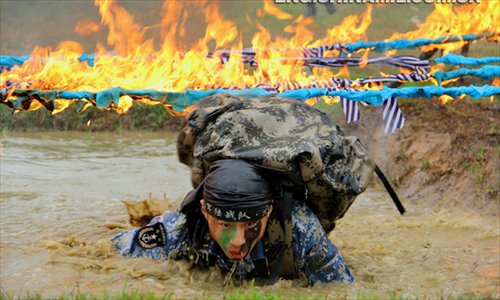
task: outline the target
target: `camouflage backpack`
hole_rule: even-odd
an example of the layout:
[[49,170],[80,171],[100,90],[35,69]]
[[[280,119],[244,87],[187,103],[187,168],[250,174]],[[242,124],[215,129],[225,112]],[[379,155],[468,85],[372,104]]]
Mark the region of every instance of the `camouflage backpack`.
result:
[[192,172],[192,182],[195,187],[201,183],[213,161],[224,158],[241,159],[271,171],[279,178],[284,187],[294,191],[294,197],[304,201],[318,217],[324,229],[328,232],[334,228],[336,220],[342,218],[357,196],[365,190],[371,179],[376,166],[362,143],[355,137],[344,136],[339,127],[331,121],[327,115],[311,106],[298,100],[272,96],[244,99],[226,94],[219,94],[203,98],[186,117],[186,122],[178,137],[177,150],[180,161],[190,167]]

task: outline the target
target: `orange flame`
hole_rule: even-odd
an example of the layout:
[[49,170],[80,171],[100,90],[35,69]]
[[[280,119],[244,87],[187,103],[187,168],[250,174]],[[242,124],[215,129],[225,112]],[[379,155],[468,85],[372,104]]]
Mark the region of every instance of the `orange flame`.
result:
[[[478,4],[470,4],[459,6],[454,6],[453,4],[435,3],[435,10],[429,15],[424,23],[417,25],[418,29],[404,34],[394,33],[388,40],[401,39],[430,38],[437,38],[443,36],[453,35],[457,36],[465,34],[479,34],[490,33],[494,36],[498,36],[500,31],[499,22],[500,1],[482,1]],[[423,52],[435,49],[443,50],[443,54],[460,48],[468,42],[459,41],[457,42],[422,47]]]
[[[63,42],[54,50],[49,47],[35,47],[29,60],[24,64],[2,74],[2,88],[6,86],[6,82],[22,82],[21,88],[48,90],[76,90],[94,92],[116,87],[127,89],[150,89],[164,91],[184,91],[188,89],[207,89],[221,87],[244,88],[255,86],[260,83],[265,83],[280,90],[307,86],[316,81],[323,87],[328,79],[334,77],[350,77],[347,67],[337,69],[321,68],[306,69],[302,60],[284,62],[282,58],[303,57],[300,47],[312,47],[328,44],[353,42],[368,39],[366,32],[372,22],[372,6],[368,5],[362,16],[354,15],[348,16],[338,25],[327,30],[323,38],[314,38],[313,19],[300,15],[287,25],[283,31],[291,37],[275,37],[262,24],[248,16],[249,23],[258,29],[251,39],[251,46],[256,52],[257,67],[253,70],[244,64],[242,56],[233,54],[224,65],[216,55],[207,59],[208,53],[223,49],[243,50],[242,33],[233,21],[228,20],[220,13],[218,3],[214,1],[165,1],[160,12],[162,18],[160,23],[154,27],[159,28],[161,40],[146,39],[147,28],[142,26],[135,20],[134,16],[114,0],[95,0],[101,16],[101,25],[85,20],[78,22],[76,30],[79,34],[90,35],[105,27],[109,30],[106,45],[100,43],[96,45],[96,55],[94,67],[78,62],[78,58],[83,52],[83,46],[75,42]],[[417,30],[403,34],[394,34],[390,39],[424,37],[433,38],[449,34],[482,33],[494,31],[498,36],[498,13],[500,1],[482,1],[480,5],[455,7],[451,5],[435,5],[435,9]],[[281,20],[291,19],[292,15],[281,10],[269,0],[265,0],[260,16],[270,15]],[[205,24],[203,31],[194,32],[200,36],[197,40],[187,28],[193,18],[201,18]],[[124,96],[120,98],[117,110],[124,113],[131,107],[132,99]],[[464,43],[452,43],[441,47],[447,50],[455,49]],[[365,67],[369,53],[368,49],[363,53],[361,67]],[[56,112],[65,108],[63,104],[56,102]],[[184,48],[188,38],[194,40],[192,46]],[[382,85],[370,85],[365,88],[380,88]],[[153,104],[148,99],[133,99]],[[327,57],[339,53],[326,53]],[[41,103],[36,102],[33,108]]]
[[[291,63],[275,63],[283,57],[302,57],[302,53],[290,49],[326,44],[358,40],[366,37],[366,30],[371,22],[371,6],[369,6],[361,18],[355,15],[349,16],[339,25],[328,31],[325,38],[316,40],[310,27],[314,22],[313,18],[298,17],[289,25],[284,28],[285,32],[293,35],[289,38],[273,37],[268,30],[257,22],[253,21],[258,30],[252,39],[252,48],[258,52],[255,58],[259,67],[253,71],[243,64],[243,60],[234,54],[226,64],[222,65],[219,58],[207,58],[207,53],[214,49],[242,49],[240,32],[234,23],[225,19],[219,12],[218,3],[213,1],[187,2],[165,1],[161,11],[162,19],[159,25],[162,41],[161,48],[156,51],[154,39],[145,40],[146,29],[141,26],[128,11],[113,0],[100,1],[96,0],[95,4],[98,8],[101,15],[101,26],[85,20],[78,23],[77,30],[80,34],[91,34],[101,27],[107,27],[109,31],[106,44],[112,47],[113,53],[103,44],[98,43],[94,68],[76,61],[84,48],[76,43],[63,43],[55,50],[38,47],[33,51],[30,60],[25,64],[3,74],[11,81],[31,82],[31,88],[48,90],[56,89],[98,91],[118,86],[127,89],[140,89],[144,88],[160,90],[183,91],[187,88],[204,89],[224,86],[238,88],[244,88],[266,83],[281,90],[294,86],[306,86],[312,82],[335,76],[334,72],[327,70],[311,73],[303,69],[303,62],[299,60]],[[183,40],[186,36],[185,24],[190,21],[186,6],[199,7],[206,24],[204,35],[189,49],[183,49]],[[282,19],[288,19],[291,15],[282,11],[271,2],[265,0],[263,13]],[[337,75],[348,74],[347,69],[342,69]]]
[[366,32],[372,21],[372,5],[367,5],[367,9],[361,16],[355,15],[351,15],[344,18],[340,24],[327,30],[325,38],[319,40],[310,46],[317,46],[325,44],[345,43],[362,40],[367,38]]
[[454,98],[450,96],[446,95],[443,95],[439,97],[439,102],[443,104],[445,104],[453,100]]
[[79,34],[85,37],[87,37],[99,31],[100,27],[99,24],[96,23],[90,20],[82,20],[78,21],[75,27],[75,31]]
[[[450,96],[446,95],[441,95],[443,96],[439,96],[439,99],[440,103],[445,104],[453,100],[454,100],[454,98]],[[461,100],[465,98],[467,96],[464,94],[457,96],[456,99]]]
[[257,11],[257,15],[260,17],[264,17],[262,16],[267,15],[273,16],[276,18],[280,20],[288,20],[293,18],[294,17],[290,14],[285,12],[280,9],[270,0],[264,0],[264,8]]

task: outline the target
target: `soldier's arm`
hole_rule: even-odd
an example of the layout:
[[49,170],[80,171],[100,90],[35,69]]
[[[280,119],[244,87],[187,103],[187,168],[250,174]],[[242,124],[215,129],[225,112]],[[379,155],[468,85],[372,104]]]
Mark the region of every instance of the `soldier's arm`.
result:
[[296,214],[291,214],[296,219],[292,221],[295,227],[296,236],[295,243],[295,253],[298,266],[300,272],[307,276],[309,283],[327,282],[336,281],[349,283],[354,281],[354,277],[334,244],[330,241],[317,218],[311,210],[305,206],[299,208]]
[[122,232],[111,239],[118,252],[124,255],[135,257],[139,257],[143,256],[157,260],[167,259],[169,255],[173,250],[177,249],[186,238],[187,234],[186,229],[185,216],[177,211],[167,211],[160,216],[153,218],[147,226],[142,227]]

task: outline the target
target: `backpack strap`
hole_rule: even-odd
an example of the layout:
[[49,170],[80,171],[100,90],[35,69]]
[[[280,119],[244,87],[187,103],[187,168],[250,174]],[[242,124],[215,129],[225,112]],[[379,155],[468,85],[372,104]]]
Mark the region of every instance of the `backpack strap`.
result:
[[268,258],[271,270],[270,279],[284,278],[287,279],[294,278],[297,273],[295,266],[292,244],[292,221],[291,217],[292,195],[290,192],[283,191],[281,196],[276,196],[273,203],[273,210],[271,214],[272,217],[268,220],[267,236],[269,245],[268,246]]
[[393,201],[401,215],[403,215],[406,211],[400,200],[398,196],[385,176],[381,169],[375,163],[375,171],[378,177],[382,182],[387,191],[391,197]]

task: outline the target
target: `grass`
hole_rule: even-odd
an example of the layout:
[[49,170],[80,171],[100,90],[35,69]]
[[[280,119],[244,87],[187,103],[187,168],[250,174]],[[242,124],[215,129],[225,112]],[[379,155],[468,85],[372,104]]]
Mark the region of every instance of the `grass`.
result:
[[[124,291],[119,295],[113,295],[105,291],[100,295],[95,295],[83,293],[71,294],[63,294],[59,296],[51,296],[50,299],[55,300],[168,300],[172,299],[172,294],[168,294],[163,296],[158,296],[153,293],[141,293],[137,291],[129,292]],[[24,299],[37,300],[48,299],[40,294],[34,293],[28,293],[24,295],[20,296],[12,296],[6,295],[2,293],[0,296],[0,300],[19,300]]]
[[431,169],[433,165],[432,164],[432,163],[428,161],[424,161],[421,166],[421,170],[427,170]]
[[28,113],[22,112],[12,115],[12,110],[4,105],[0,105],[0,129],[5,132],[12,131],[48,131],[66,130],[89,131],[109,131],[132,130],[149,130],[153,131],[166,130],[178,130],[182,121],[182,117],[175,117],[171,115],[161,106],[136,105],[132,107],[128,113],[122,115],[112,112],[105,111],[92,107],[81,113],[77,113],[75,104],[71,106],[63,112],[53,115],[45,109],[41,109]]
[[396,156],[396,161],[404,161],[408,160],[408,156],[406,152],[402,150],[400,150]]
[[[135,290],[130,292],[125,288],[121,294],[114,295],[106,291],[101,294],[96,295],[85,293],[67,294],[63,294],[59,296],[50,297],[51,300],[157,300],[186,299],[190,298],[182,298],[174,297],[172,293],[168,293],[160,296],[152,292],[142,293]],[[226,294],[221,298],[207,296],[202,298],[195,297],[196,300],[212,300],[216,299],[233,300],[314,300],[327,299],[327,296],[318,295],[314,296],[297,294],[293,297],[286,297],[277,293],[266,293],[260,292],[251,287],[244,291],[237,289]],[[355,300],[373,300],[377,299],[392,300],[405,300],[416,299],[402,294],[393,293],[384,297],[358,293]],[[36,300],[49,299],[37,293],[27,293],[21,296],[11,296],[2,292],[0,295],[0,300],[23,300],[25,299]],[[496,298],[488,296],[473,294],[458,295],[455,300],[487,300]],[[449,298],[435,297],[438,299],[451,299]],[[348,298],[339,298],[343,300]]]
[[[167,300],[174,299],[172,293],[161,296],[156,295],[153,293],[141,293],[137,291],[130,292],[125,290],[120,295],[113,295],[106,291],[99,295],[94,295],[85,293],[69,294],[65,294],[49,298],[55,300]],[[317,296],[297,295],[292,298],[283,296],[278,293],[266,293],[260,292],[251,287],[247,290],[243,291],[238,289],[238,290],[227,293],[222,299],[227,300],[239,300],[243,299],[248,300],[313,300],[325,299],[325,296]],[[15,300],[28,299],[37,300],[48,299],[37,293],[30,293],[20,296],[11,296],[0,292],[0,300]],[[401,300],[408,299],[403,296],[392,296],[383,299],[392,300]],[[374,296],[364,296],[358,295],[356,299],[363,300],[376,299]],[[208,299],[206,300],[219,299],[209,296],[202,298],[195,298],[198,299]],[[184,300],[189,298],[180,298]],[[469,298],[471,300],[477,298]],[[176,297],[175,299],[180,299]]]
[[482,191],[493,196],[498,192],[498,188],[495,187],[488,184],[487,179],[495,175],[488,174],[484,167],[484,166],[488,161],[490,157],[499,157],[499,151],[500,147],[498,145],[493,148],[491,147],[480,146],[475,149],[471,149],[468,153],[464,158],[462,164],[467,171],[469,172],[473,179],[477,189]]

